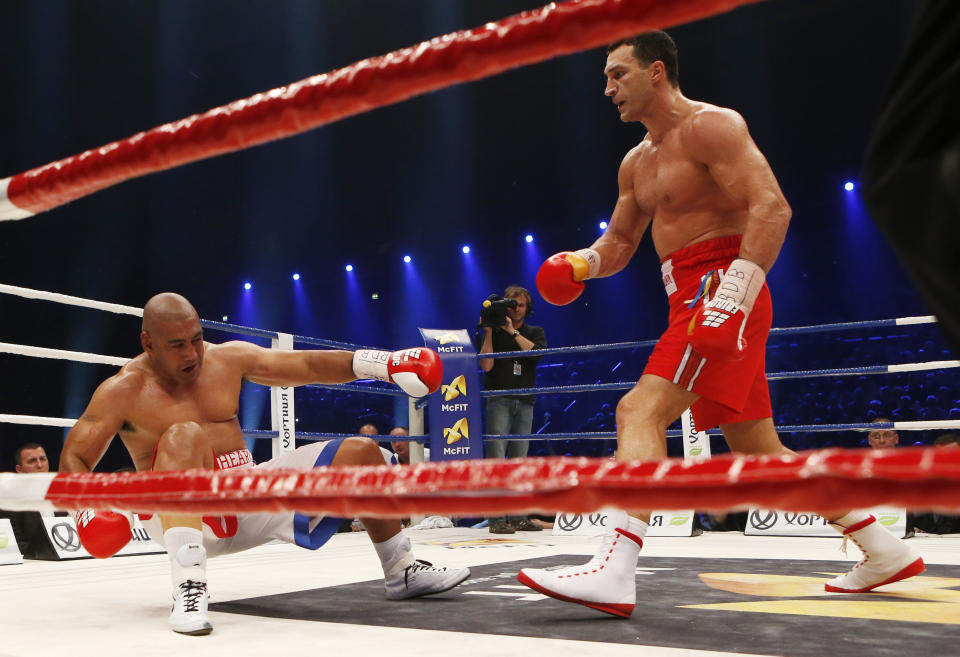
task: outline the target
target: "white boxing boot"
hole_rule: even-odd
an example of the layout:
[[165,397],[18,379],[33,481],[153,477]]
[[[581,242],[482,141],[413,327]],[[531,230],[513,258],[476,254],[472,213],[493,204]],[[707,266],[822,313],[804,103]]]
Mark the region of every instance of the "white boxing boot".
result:
[[825,583],[825,590],[829,592],[852,593],[866,592],[878,587],[905,579],[924,572],[925,566],[921,557],[907,544],[893,535],[878,522],[874,516],[855,511],[829,524],[844,535],[844,541],[851,540],[858,546],[863,554],[863,559],[850,571]]
[[397,600],[441,593],[453,588],[468,578],[470,574],[469,568],[461,568],[435,567],[430,563],[422,560],[416,560],[400,573],[396,573],[385,578],[385,597],[390,600]]
[[385,582],[385,598],[392,600],[405,599],[441,593],[453,588],[468,578],[470,574],[469,568],[434,567],[431,563],[414,558],[410,539],[401,531],[388,540],[373,544],[384,568]]
[[559,600],[576,603],[623,618],[629,617],[633,612],[636,601],[636,564],[648,524],[634,518],[625,518],[625,522],[603,537],[599,550],[592,560],[583,565],[564,567],[557,569],[522,569],[517,576],[518,581],[539,592]]
[[169,620],[170,628],[176,632],[189,635],[205,635],[210,633],[213,629],[208,616],[208,595],[205,571],[206,557],[204,548],[201,544],[192,543],[181,546],[174,555],[174,581],[173,604]]

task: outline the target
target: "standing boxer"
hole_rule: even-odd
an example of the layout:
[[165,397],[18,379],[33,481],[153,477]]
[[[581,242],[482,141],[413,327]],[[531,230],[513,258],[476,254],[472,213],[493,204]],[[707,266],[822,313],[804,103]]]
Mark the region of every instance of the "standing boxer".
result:
[[[619,196],[607,230],[590,248],[556,254],[546,261],[537,275],[537,286],[546,301],[559,305],[573,301],[583,289],[585,279],[614,275],[627,265],[648,227],[662,263],[662,277],[670,305],[669,326],[657,344],[637,385],[622,398],[617,407],[618,458],[622,460],[658,460],[667,457],[666,429],[689,407],[700,432],[719,426],[732,451],[753,454],[790,453],[775,432],[763,357],[772,314],[765,277],[781,249],[791,214],[773,172],[749,134],[745,121],[736,111],[685,98],[679,89],[677,47],[669,35],[655,30],[608,47],[605,94],[611,98],[623,122],[641,121],[648,131],[642,142],[627,153],[618,171]],[[557,570],[523,569],[519,581],[545,594],[623,617],[631,615],[636,600],[635,569],[650,514],[637,511],[605,538],[598,553],[589,564]],[[861,592],[923,572],[925,566],[919,556],[865,513],[852,511],[826,515],[834,527],[859,545],[865,556],[850,572],[827,582],[826,591]]]
[[[180,295],[165,292],[150,299],[144,308],[141,341],[143,352],[98,386],[86,410],[68,434],[60,459],[60,472],[91,472],[117,433],[140,471],[157,471],[254,467],[236,414],[243,380],[270,386],[296,386],[312,383],[343,383],[362,377],[394,382],[411,396],[420,397],[437,390],[442,378],[442,365],[433,350],[416,348],[393,352],[362,350],[355,352],[309,350],[287,351],[265,349],[242,340],[213,345],[204,341],[199,318],[191,304]],[[174,590],[170,626],[175,632],[197,635],[212,631],[207,612],[206,557],[245,550],[276,538],[315,550],[337,531],[341,519],[324,519],[291,513],[216,517],[178,516],[147,517],[143,524],[170,555]],[[456,586],[470,575],[467,569],[438,568],[414,558],[409,539],[401,533],[400,519],[362,519],[384,568],[386,598],[401,599],[442,592]],[[307,469],[331,465],[384,464],[378,444],[366,438],[355,437],[306,445],[255,467]],[[118,552],[131,538],[129,514],[84,510],[77,513],[78,533],[85,548],[95,557],[106,558]]]

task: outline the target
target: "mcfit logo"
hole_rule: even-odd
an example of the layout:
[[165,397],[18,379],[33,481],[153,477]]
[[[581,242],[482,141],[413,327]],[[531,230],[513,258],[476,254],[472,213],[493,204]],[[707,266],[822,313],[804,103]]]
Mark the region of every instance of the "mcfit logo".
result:
[[443,429],[443,435],[446,439],[446,443],[449,445],[457,442],[462,438],[469,438],[468,423],[467,418],[463,417],[455,423],[453,427]]
[[448,385],[442,385],[441,390],[445,401],[450,401],[461,395],[466,395],[466,388],[465,375],[459,375]]
[[439,336],[434,337],[440,345],[444,345],[453,342],[457,342],[458,338],[456,334],[451,332],[449,332]]

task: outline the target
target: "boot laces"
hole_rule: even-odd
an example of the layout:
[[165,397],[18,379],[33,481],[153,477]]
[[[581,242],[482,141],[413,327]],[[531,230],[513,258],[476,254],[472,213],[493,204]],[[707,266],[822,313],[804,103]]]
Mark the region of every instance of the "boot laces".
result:
[[184,612],[198,612],[201,598],[206,594],[206,583],[193,580],[187,580],[179,585],[179,592],[184,604]]

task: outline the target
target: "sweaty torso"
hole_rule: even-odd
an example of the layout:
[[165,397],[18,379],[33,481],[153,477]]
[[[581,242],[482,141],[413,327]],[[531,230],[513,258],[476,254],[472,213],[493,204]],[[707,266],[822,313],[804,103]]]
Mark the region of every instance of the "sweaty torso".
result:
[[644,215],[652,217],[651,234],[658,255],[663,258],[680,249],[698,242],[718,237],[743,233],[747,223],[747,207],[730,200],[713,179],[707,166],[696,160],[692,153],[696,152],[695,134],[690,126],[697,111],[713,107],[703,103],[693,103],[694,111],[656,142],[649,135],[631,152],[633,189],[637,204]]
[[130,377],[125,386],[128,392],[124,394],[123,423],[118,435],[130,453],[138,471],[151,469],[154,448],[161,435],[175,423],[194,422],[200,425],[217,455],[247,446],[238,420],[238,403],[242,378],[221,353],[219,347],[208,342],[200,375],[189,384],[171,385],[155,375],[143,354],[130,362],[118,376]]

